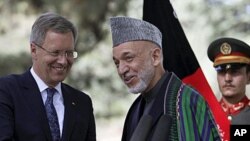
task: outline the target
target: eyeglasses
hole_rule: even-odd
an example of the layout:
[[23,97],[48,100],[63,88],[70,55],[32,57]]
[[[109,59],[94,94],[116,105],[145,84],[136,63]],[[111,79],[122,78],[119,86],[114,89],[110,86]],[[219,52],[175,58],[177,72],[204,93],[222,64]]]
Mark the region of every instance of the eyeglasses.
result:
[[[40,48],[49,54],[54,57],[58,57],[58,56],[62,55],[63,52],[59,51],[50,51],[37,44],[33,42],[33,44]],[[75,51],[65,51],[64,54],[66,58],[73,59],[71,58],[76,59],[78,57],[78,53]]]

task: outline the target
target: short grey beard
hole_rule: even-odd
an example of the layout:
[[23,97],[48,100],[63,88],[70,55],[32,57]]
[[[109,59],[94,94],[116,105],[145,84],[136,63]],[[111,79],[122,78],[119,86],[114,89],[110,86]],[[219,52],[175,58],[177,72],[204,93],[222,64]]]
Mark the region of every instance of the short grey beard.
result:
[[153,67],[149,66],[151,65],[149,64],[144,65],[146,66],[145,68],[149,69],[147,70],[141,71],[138,75],[138,76],[140,79],[139,83],[135,86],[130,88],[128,88],[128,90],[130,93],[137,94],[145,91],[148,86],[154,75],[154,72]]
[[142,80],[140,80],[139,84],[138,84],[134,87],[128,88],[129,93],[138,94],[146,90],[147,86],[146,82]]

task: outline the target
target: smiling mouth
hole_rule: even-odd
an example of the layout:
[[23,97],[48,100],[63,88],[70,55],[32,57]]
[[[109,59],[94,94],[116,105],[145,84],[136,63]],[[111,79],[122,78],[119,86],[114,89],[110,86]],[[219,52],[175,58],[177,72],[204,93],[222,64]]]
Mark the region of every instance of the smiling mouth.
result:
[[62,72],[67,68],[63,67],[52,67],[53,69],[59,72]]
[[131,83],[132,79],[133,81],[134,76],[127,76],[129,77],[124,77],[124,79],[123,79],[126,85],[127,84]]

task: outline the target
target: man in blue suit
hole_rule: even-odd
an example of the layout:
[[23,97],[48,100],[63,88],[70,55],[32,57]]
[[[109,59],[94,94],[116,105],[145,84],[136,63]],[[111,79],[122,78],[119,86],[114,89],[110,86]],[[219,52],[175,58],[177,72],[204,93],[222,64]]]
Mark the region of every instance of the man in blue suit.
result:
[[96,135],[95,122],[93,112],[92,102],[89,96],[82,92],[73,88],[70,86],[62,82],[68,74],[70,70],[75,58],[77,58],[77,52],[75,51],[75,47],[77,36],[77,31],[73,24],[62,16],[52,13],[44,13],[33,23],[30,39],[30,48],[33,65],[28,71],[20,75],[10,75],[0,78],[0,141],[96,141]]

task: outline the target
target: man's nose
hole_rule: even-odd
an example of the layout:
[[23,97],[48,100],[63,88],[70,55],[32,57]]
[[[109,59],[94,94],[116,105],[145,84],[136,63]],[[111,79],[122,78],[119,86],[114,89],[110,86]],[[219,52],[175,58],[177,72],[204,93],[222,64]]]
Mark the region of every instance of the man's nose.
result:
[[66,64],[68,62],[68,58],[66,54],[67,53],[60,53],[62,54],[58,55],[58,60],[57,58],[58,62],[58,63],[62,64]]
[[232,80],[232,75],[228,72],[226,72],[225,77],[225,81],[227,82],[231,82]]
[[120,62],[118,70],[118,72],[121,76],[122,75],[130,70],[129,69],[129,68],[127,64],[125,63]]

